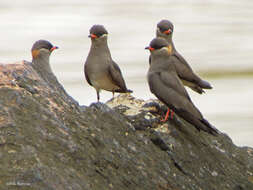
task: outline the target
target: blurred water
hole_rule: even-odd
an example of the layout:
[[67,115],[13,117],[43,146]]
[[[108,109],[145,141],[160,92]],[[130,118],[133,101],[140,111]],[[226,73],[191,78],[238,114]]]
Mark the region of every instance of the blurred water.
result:
[[[144,51],[144,48],[154,36],[156,23],[164,18],[170,19],[175,25],[174,41],[177,48],[184,56],[195,70],[199,72],[221,71],[225,72],[247,70],[253,70],[252,62],[253,38],[253,1],[249,0],[234,1],[222,0],[194,0],[184,1],[142,0],[137,2],[132,0],[125,1],[121,0],[88,1],[78,0],[64,0],[57,2],[49,0],[40,1],[26,0],[21,1],[17,0],[0,0],[0,16],[1,20],[0,29],[0,62],[4,63],[15,62],[19,60],[31,60],[30,51],[32,44],[39,39],[46,39],[61,48],[51,55],[51,65],[58,78],[69,93],[81,104],[87,105],[96,100],[95,90],[88,85],[84,78],[83,69],[83,64],[89,51],[90,41],[88,37],[89,28],[94,24],[104,24],[109,32],[109,45],[113,58],[120,66],[129,88],[134,90],[134,96],[146,99],[155,97],[150,93],[146,80],[146,73],[148,69],[148,52]],[[253,122],[253,103],[252,99],[253,95],[252,85],[253,77],[247,76],[235,77],[231,76],[226,78],[207,78],[215,88],[201,96],[195,93],[189,92],[194,102],[209,121],[222,131],[228,133],[237,145],[244,145],[253,146],[253,132],[252,128]],[[100,97],[104,102],[111,98],[111,93],[103,92]]]

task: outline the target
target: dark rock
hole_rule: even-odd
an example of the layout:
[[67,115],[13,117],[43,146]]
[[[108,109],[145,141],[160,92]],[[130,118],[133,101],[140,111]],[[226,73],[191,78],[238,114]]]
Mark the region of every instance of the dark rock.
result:
[[220,134],[216,137],[196,130],[193,126],[178,117],[174,120],[163,123],[159,121],[166,111],[166,107],[156,101],[145,102],[128,95],[121,95],[111,100],[107,104],[99,103],[94,103],[89,106],[81,106],[66,93],[53,74],[47,78],[43,77],[27,62],[7,65],[0,65],[0,189],[44,189],[48,190],[59,189],[89,190],[126,189],[151,189],[164,190],[199,189],[208,190],[225,189],[246,190],[253,189],[253,149],[248,147],[237,147],[226,134]]

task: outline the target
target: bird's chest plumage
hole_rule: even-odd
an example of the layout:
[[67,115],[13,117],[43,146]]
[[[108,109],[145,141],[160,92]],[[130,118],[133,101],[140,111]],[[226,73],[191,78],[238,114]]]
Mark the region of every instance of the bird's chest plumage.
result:
[[111,61],[108,57],[104,56],[93,56],[93,58],[89,60],[88,60],[86,68],[88,73],[89,79],[93,87],[98,90],[102,89],[106,90],[111,91],[118,89],[119,88],[115,85],[114,84],[112,80],[109,72],[110,62]]

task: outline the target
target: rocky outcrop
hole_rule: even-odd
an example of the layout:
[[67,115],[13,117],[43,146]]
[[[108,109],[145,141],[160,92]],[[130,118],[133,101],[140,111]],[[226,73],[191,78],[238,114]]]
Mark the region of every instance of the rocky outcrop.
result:
[[14,64],[0,65],[0,189],[21,189],[64,190],[71,189],[75,190],[140,189],[174,190],[189,189],[216,190],[220,189],[237,190],[248,190],[253,189],[253,149],[248,147],[237,147],[226,134],[221,133],[217,136],[213,136],[204,132],[199,132],[193,126],[179,118],[163,123],[159,122],[165,108],[155,101],[144,102],[129,95],[121,95],[105,104],[99,103],[94,103],[89,106],[81,106],[67,94],[54,75],[41,77],[41,72],[37,72],[30,63],[24,62]]

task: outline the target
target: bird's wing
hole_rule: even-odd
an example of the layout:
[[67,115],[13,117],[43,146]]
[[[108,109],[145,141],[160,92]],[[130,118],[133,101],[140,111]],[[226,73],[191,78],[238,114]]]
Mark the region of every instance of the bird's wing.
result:
[[202,118],[202,116],[198,109],[194,106],[188,94],[184,88],[180,80],[175,72],[169,72],[164,71],[160,72],[152,72],[148,74],[148,79],[149,85],[151,92],[157,96],[160,100],[172,109],[174,109],[174,111],[191,113],[191,115],[193,115],[198,118]]
[[[196,75],[190,66],[187,62],[183,57],[183,56],[178,53],[179,52],[174,52],[173,55],[175,63],[176,70],[179,77],[184,80],[188,82],[190,82],[196,85],[201,88],[210,89],[212,88],[210,84],[206,81],[202,80],[199,76]],[[192,86],[185,84],[190,87]]]
[[219,132],[211,125],[208,121],[204,119],[201,113],[194,105],[191,101],[186,91],[182,90],[183,86],[175,71],[171,72],[161,71],[163,72],[150,72],[148,75],[148,79],[149,85],[151,92],[155,94],[159,100],[165,104],[171,109],[178,115],[187,121],[195,126],[198,130],[202,130],[215,135]]
[[187,62],[178,52],[174,52],[173,54],[174,60],[175,61],[177,66],[176,67],[177,71],[180,76],[180,78],[188,79],[188,81],[192,81],[196,80],[195,75],[195,74],[190,66]]
[[183,85],[175,71],[171,72],[163,71],[160,73],[161,81],[162,83],[168,87],[171,88],[179,94],[177,95],[179,95],[189,100],[190,102],[191,100],[186,90]]
[[112,60],[112,64],[110,64],[109,68],[109,72],[113,82],[114,82],[115,85],[119,86],[120,90],[125,91],[127,91],[126,85],[124,80],[120,69],[118,65]]
[[151,54],[149,57],[149,65],[151,65]]
[[89,78],[87,71],[87,65],[85,63],[84,69],[85,77],[86,79],[90,86],[91,85],[92,87],[92,84]]

